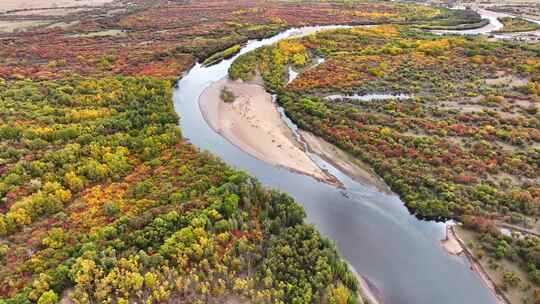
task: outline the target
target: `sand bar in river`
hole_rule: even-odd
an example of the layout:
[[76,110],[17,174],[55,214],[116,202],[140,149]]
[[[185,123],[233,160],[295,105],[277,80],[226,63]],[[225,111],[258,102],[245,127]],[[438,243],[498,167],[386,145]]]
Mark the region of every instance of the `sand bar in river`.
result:
[[[200,96],[199,104],[204,117],[208,124],[217,132],[242,150],[257,158],[270,164],[283,167],[299,173],[311,176],[318,180],[335,185],[340,184],[335,178],[320,168],[308,155],[301,145],[296,140],[293,133],[282,120],[276,106],[272,101],[270,94],[260,85],[222,79],[208,87]],[[225,87],[235,95],[235,100],[229,104],[225,102],[220,98],[221,91]]]

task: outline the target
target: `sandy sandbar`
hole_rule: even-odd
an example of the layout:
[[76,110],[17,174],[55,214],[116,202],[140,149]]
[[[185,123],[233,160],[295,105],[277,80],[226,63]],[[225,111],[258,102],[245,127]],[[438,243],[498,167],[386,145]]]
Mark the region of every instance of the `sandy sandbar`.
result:
[[[334,177],[320,168],[309,156],[295,138],[293,133],[282,120],[276,106],[272,101],[271,96],[261,85],[223,79],[214,83],[204,90],[199,99],[199,106],[207,123],[217,132],[239,148],[253,156],[272,165],[280,166],[299,173],[311,176],[320,181],[339,186],[339,181]],[[230,103],[223,102],[220,95],[224,86],[235,95],[235,100]]]

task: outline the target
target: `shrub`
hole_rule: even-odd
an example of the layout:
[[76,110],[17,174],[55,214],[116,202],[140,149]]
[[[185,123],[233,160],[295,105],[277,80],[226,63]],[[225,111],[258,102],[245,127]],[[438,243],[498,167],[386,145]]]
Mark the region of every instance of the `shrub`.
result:
[[235,101],[236,97],[232,91],[225,87],[221,90],[220,97],[222,100],[223,101],[227,103],[231,103]]

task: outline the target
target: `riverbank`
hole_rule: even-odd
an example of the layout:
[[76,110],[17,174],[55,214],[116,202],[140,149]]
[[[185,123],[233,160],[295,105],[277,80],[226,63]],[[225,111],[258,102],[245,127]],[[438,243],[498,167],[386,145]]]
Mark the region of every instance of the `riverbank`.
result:
[[319,137],[310,132],[300,130],[299,133],[311,152],[319,156],[329,163],[333,165],[352,179],[361,184],[375,187],[377,190],[386,194],[391,194],[392,192],[388,185],[367,165],[334,145]]
[[358,294],[359,298],[366,300],[370,304],[384,304],[381,293],[377,290],[376,286],[367,279],[361,276],[352,265],[348,264],[349,270],[357,279],[358,283]]
[[450,254],[458,256],[464,255],[470,263],[470,269],[479,277],[482,282],[495,296],[497,300],[497,304],[508,304],[519,303],[508,298],[504,293],[497,285],[495,281],[485,266],[477,259],[472,251],[468,247],[463,237],[460,233],[463,233],[462,228],[455,225],[447,224],[446,227],[446,239],[441,241],[443,248]]
[[[318,167],[314,161],[310,159],[303,147],[296,140],[292,132],[282,120],[276,106],[272,101],[271,96],[261,85],[223,79],[205,88],[199,99],[199,106],[206,122],[217,132],[239,148],[260,160],[273,165],[282,167],[298,173],[306,175],[335,186],[342,186],[336,178]],[[224,87],[234,95],[234,102],[227,103],[222,100],[220,95]]]
[[440,241],[443,248],[444,249],[450,254],[455,255],[460,255],[464,251],[463,247],[460,242],[459,242],[455,233],[453,229],[454,225],[450,224],[446,224],[445,227],[446,238]]

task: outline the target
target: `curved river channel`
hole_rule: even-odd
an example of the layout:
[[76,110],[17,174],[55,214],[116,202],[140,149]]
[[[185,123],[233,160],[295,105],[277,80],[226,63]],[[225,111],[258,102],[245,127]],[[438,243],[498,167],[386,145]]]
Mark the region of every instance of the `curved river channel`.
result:
[[[206,87],[224,77],[235,57],[206,68],[197,63],[179,82],[174,94],[174,106],[181,119],[181,128],[184,136],[201,150],[208,150],[236,168],[246,171],[255,176],[265,185],[288,193],[304,206],[307,214],[307,221],[314,224],[323,234],[335,242],[340,252],[358,272],[376,287],[381,303],[398,304],[496,304],[496,299],[471,270],[467,261],[459,257],[448,255],[439,244],[444,235],[444,224],[418,220],[409,213],[397,195],[380,193],[374,188],[356,183],[332,166],[319,159],[315,159],[321,166],[325,167],[345,185],[346,191],[317,181],[312,178],[269,165],[247,154],[216,133],[208,126],[199,109],[198,98]],[[258,41],[249,41],[239,54],[248,52],[262,46],[271,44],[285,38],[312,33],[319,30],[337,28],[341,26],[327,26],[290,29],[270,38]]]

